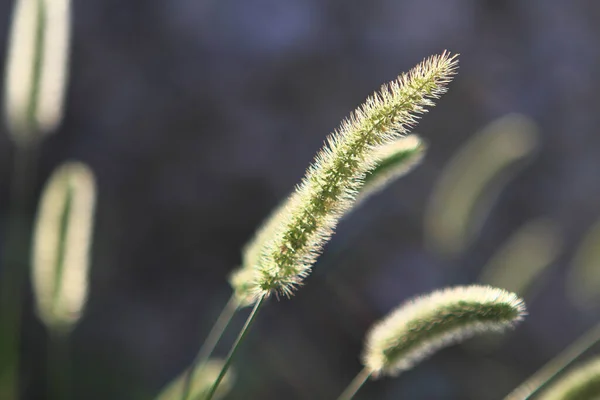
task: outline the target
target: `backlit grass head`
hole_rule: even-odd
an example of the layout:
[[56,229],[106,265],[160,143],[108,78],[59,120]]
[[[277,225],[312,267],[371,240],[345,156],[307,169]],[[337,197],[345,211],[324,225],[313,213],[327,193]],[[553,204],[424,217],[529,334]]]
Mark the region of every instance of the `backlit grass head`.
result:
[[35,228],[33,246],[32,279],[38,314],[47,327],[55,331],[69,330],[79,319],[87,297],[89,261],[89,252],[92,234],[96,192],[94,175],[86,165],[76,162],[70,162],[62,165],[52,174],[43,192],[38,211]]
[[406,74],[402,75],[373,95],[346,120],[342,122],[340,128],[329,137],[325,146],[318,154],[300,184],[277,216],[279,222],[272,230],[269,237],[260,248],[257,264],[250,267],[256,269],[253,293],[258,297],[278,293],[289,296],[309,272],[312,265],[331,236],[340,218],[353,205],[364,182],[365,175],[376,165],[378,159],[372,155],[376,149],[404,136],[428,106],[433,106],[433,101],[446,91],[446,86],[455,74],[457,63],[456,57],[444,53],[425,60]]
[[62,119],[64,98],[68,72],[70,32],[70,0],[15,0],[6,66],[4,102],[6,120],[11,134],[18,145],[25,145],[54,130]]
[[441,290],[409,301],[402,305],[373,327],[367,335],[362,363],[375,375],[393,375],[410,368],[441,348],[454,344],[480,333],[496,331],[501,331],[512,326],[526,315],[523,301],[514,294],[493,287],[472,285],[457,287]]
[[596,358],[569,373],[563,378],[559,380],[554,384],[548,387],[540,396],[540,400],[595,400],[600,398],[600,358]]

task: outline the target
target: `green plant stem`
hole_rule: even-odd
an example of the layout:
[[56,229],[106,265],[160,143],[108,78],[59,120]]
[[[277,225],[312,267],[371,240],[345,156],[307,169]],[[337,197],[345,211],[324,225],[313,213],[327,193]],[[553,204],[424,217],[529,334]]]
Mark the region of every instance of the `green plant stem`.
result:
[[11,185],[10,200],[4,233],[5,237],[3,245],[2,258],[2,267],[0,271],[0,355],[0,398],[12,400],[18,398],[18,380],[22,299],[27,272],[31,234],[31,220],[28,215],[37,159],[37,146],[34,142],[27,146],[16,146],[15,151]]
[[372,373],[370,370],[365,367],[361,372],[359,372],[353,380],[347,387],[344,391],[338,398],[338,400],[351,400],[357,392],[363,385],[368,379]]
[[600,323],[588,331],[569,346],[557,356],[551,360],[539,370],[505,397],[504,400],[526,400],[572,363],[576,359],[600,341]]
[[65,400],[70,399],[69,380],[68,382],[70,370],[68,350],[68,337],[59,333],[54,332],[50,332],[49,338],[47,358],[47,385],[51,399],[58,400]]
[[186,373],[184,384],[182,391],[182,400],[188,400],[190,395],[193,377],[199,367],[206,363],[233,317],[236,311],[238,310],[239,302],[233,293],[229,300],[224,307],[208,335],[199,352],[192,364]]
[[215,381],[206,399],[207,400],[211,400],[213,397],[220,383],[224,377],[240,345],[247,334],[257,315],[265,299],[264,294],[256,303],[244,326],[241,330],[228,355],[219,375]]

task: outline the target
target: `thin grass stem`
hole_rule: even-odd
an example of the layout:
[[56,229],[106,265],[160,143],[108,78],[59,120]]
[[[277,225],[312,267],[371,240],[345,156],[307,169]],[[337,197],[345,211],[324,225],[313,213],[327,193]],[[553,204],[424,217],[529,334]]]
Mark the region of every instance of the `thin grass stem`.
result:
[[591,348],[600,341],[600,324],[598,324],[583,335],[569,346],[557,356],[550,361],[534,374],[505,397],[504,400],[526,400],[550,381],[580,356]]
[[66,400],[71,398],[70,394],[69,381],[70,372],[69,357],[68,338],[62,334],[51,332],[49,338],[47,357],[47,386],[51,400]]
[[37,145],[33,143],[29,146],[15,146],[14,163],[11,179],[10,199],[7,222],[4,228],[4,235],[2,257],[2,268],[0,272],[0,352],[2,356],[0,360],[0,398],[18,398],[18,350],[20,346],[20,335],[24,287],[26,280],[29,261],[28,257],[31,237],[31,220],[29,215],[32,197],[32,191],[37,163]]
[[373,373],[369,369],[365,367],[361,372],[359,372],[353,380],[347,387],[344,391],[338,398],[338,400],[351,400],[371,375]]
[[262,305],[265,299],[265,295],[262,295],[256,303],[244,326],[241,330],[228,355],[219,375],[213,385],[206,399],[207,400],[212,400],[213,397],[220,383],[224,377],[239,347],[243,340],[246,336],[251,326],[255,320]]
[[236,311],[238,310],[239,302],[234,293],[224,307],[215,323],[211,329],[207,338],[203,344],[199,352],[186,374],[184,385],[182,391],[182,400],[188,400],[190,395],[193,377],[198,368],[207,362],[226,329],[231,321]]

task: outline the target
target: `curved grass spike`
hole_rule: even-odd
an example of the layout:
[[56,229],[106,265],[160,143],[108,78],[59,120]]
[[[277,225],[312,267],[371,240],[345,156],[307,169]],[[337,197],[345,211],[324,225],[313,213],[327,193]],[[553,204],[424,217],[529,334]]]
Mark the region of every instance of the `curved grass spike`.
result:
[[489,332],[498,332],[510,328],[523,319],[526,314],[524,302],[516,295],[507,291],[489,286],[472,285],[444,289],[410,300],[399,307],[371,328],[366,337],[363,358],[364,368],[339,398],[339,400],[350,400],[366,380],[372,376],[377,377],[385,375],[394,376],[411,368],[443,347],[458,343],[477,334]]
[[[189,397],[190,400],[204,400],[207,396],[213,384],[222,368],[224,363],[222,360],[210,359],[203,365],[196,369],[191,379],[191,387]],[[180,400],[185,377],[181,376],[167,385],[156,398],[156,400]],[[235,378],[234,374],[230,371],[225,376],[215,395],[215,399],[223,398],[228,393],[232,386]]]
[[516,295],[507,291],[489,286],[472,285],[443,289],[415,299],[403,304],[382,321],[376,324],[367,335],[363,360],[364,364],[374,376],[385,375],[394,375],[413,366],[441,348],[462,341],[479,333],[505,330],[521,320],[526,314],[524,302]]
[[256,298],[278,293],[289,297],[307,274],[324,245],[329,239],[340,218],[353,204],[361,187],[366,173],[376,165],[376,159],[371,155],[377,147],[387,144],[407,133],[408,129],[416,123],[418,116],[426,111],[425,107],[434,105],[432,100],[443,94],[456,69],[457,58],[446,53],[425,60],[410,71],[389,84],[382,87],[380,91],[372,96],[346,120],[342,122],[341,127],[328,138],[326,146],[319,152],[304,178],[278,217],[280,223],[262,249],[257,265],[253,266],[257,271],[252,292]]
[[588,231],[578,248],[573,259],[571,268],[569,269],[566,281],[567,294],[571,302],[581,308],[589,308],[598,304],[600,288],[600,274],[598,266],[600,262],[600,222],[596,222]]
[[14,7],[5,78],[5,116],[14,140],[18,145],[25,145],[54,130],[62,118],[64,98],[68,72],[68,67],[70,32],[70,0],[17,0]]
[[566,374],[566,376],[547,388],[539,397],[540,400],[594,400],[600,398],[600,358],[596,358],[571,372]]
[[454,155],[437,182],[429,201],[425,216],[425,236],[429,246],[442,254],[455,255],[463,251],[478,233],[494,201],[507,182],[524,163],[538,146],[538,136],[537,127],[531,119],[521,115],[513,114],[496,120],[473,137]]
[[76,162],[71,162],[62,165],[52,174],[43,192],[38,211],[34,235],[32,254],[32,274],[34,293],[39,317],[51,331],[62,333],[71,329],[79,319],[86,300],[88,284],[89,252],[91,241],[96,192],[93,174],[86,165]]

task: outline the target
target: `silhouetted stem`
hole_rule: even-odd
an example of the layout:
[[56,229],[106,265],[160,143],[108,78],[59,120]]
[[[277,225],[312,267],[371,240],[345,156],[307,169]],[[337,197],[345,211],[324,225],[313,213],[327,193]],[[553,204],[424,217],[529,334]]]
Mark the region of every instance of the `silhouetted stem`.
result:
[[213,397],[220,383],[224,377],[240,345],[247,334],[257,315],[265,299],[265,296],[262,296],[256,303],[244,326],[240,332],[230,351],[218,377],[217,378],[206,399],[207,400],[211,400]]
[[338,400],[351,400],[357,392],[363,385],[368,379],[371,375],[372,372],[369,369],[365,368],[360,372],[359,372],[353,380],[347,387],[344,391],[338,398]]
[[182,400],[188,400],[190,395],[193,377],[197,369],[201,366],[206,363],[233,317],[238,308],[239,303],[234,293],[232,294],[212,328],[207,338],[203,344],[198,354],[190,367],[186,373],[186,377],[182,391]]
[[15,151],[8,214],[4,228],[4,240],[2,252],[2,267],[0,271],[0,355],[0,398],[14,399],[18,398],[18,369],[22,305],[22,298],[26,276],[26,272],[29,265],[29,252],[31,236],[31,221],[28,215],[37,159],[37,146],[34,142],[27,146],[16,146]]
[[46,375],[50,398],[56,400],[65,400],[70,399],[69,378],[70,370],[68,348],[68,337],[57,333],[51,332],[50,334],[48,348],[47,371]]
[[526,400],[572,363],[576,359],[593,346],[600,341],[600,324],[598,324],[570,345],[557,356],[550,361],[519,386],[506,396],[504,400]]

